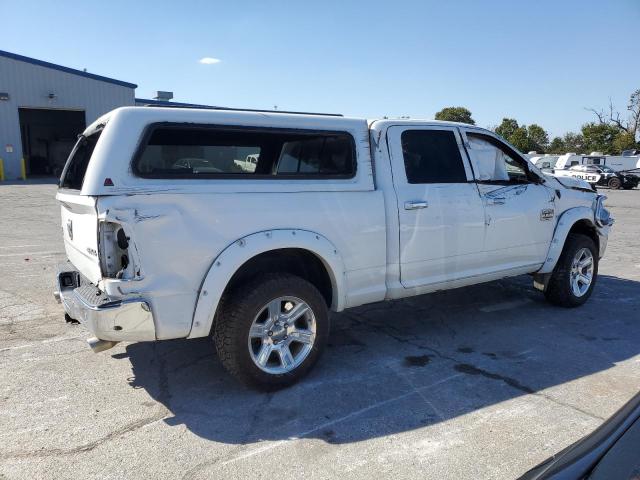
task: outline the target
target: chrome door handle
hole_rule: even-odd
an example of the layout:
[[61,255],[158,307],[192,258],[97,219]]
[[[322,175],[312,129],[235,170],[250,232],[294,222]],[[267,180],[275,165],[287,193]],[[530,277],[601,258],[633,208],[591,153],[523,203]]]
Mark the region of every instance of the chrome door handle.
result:
[[428,207],[428,202],[426,201],[408,201],[404,203],[404,209],[406,210],[410,210],[423,209]]

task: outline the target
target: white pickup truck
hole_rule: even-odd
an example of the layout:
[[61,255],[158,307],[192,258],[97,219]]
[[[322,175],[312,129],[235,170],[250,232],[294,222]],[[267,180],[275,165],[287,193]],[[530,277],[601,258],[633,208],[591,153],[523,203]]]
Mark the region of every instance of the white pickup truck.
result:
[[[236,377],[254,387],[269,389],[290,385],[310,370],[325,347],[329,331],[329,312],[524,274],[532,274],[535,285],[552,303],[567,307],[579,306],[591,295],[612,222],[603,200],[582,180],[546,176],[508,144],[488,130],[462,124],[412,120],[366,120],[336,116],[163,108],[131,107],[114,110],[88,127],[72,151],[61,177],[57,198],[60,204],[65,247],[69,262],[59,269],[56,294],[69,317],[81,321],[94,336],[88,342],[98,352],[120,341],[150,341],[213,336],[221,362]],[[250,157],[257,159],[255,170],[238,169],[233,160]]]

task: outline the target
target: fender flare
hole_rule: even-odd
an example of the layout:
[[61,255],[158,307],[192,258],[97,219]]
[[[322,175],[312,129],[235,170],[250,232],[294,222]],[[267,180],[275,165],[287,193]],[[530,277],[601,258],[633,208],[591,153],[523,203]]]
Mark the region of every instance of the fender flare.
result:
[[296,248],[308,250],[320,259],[329,273],[334,294],[331,309],[337,311],[344,309],[346,295],[344,262],[336,247],[325,237],[317,233],[305,230],[295,229],[276,229],[254,233],[235,241],[224,249],[213,261],[203,281],[199,290],[190,333],[187,338],[194,338],[208,336],[210,332],[218,305],[223,293],[231,278],[242,265],[255,256],[269,251],[288,248]]
[[544,264],[536,273],[541,274],[552,272],[561,254],[569,232],[575,223],[581,220],[586,220],[597,229],[594,220],[594,213],[593,209],[583,206],[567,209],[559,218],[554,233]]

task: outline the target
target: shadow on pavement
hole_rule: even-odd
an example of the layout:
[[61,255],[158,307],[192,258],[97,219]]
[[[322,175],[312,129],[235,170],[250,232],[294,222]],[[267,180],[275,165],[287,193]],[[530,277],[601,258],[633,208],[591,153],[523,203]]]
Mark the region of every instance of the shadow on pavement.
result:
[[165,420],[170,425],[184,424],[189,430],[206,439],[234,444],[302,437],[319,438],[331,443],[346,443],[416,429],[605,370],[640,353],[640,328],[637,313],[640,303],[640,282],[602,275],[591,299],[579,309],[564,309],[548,305],[541,294],[531,288],[529,276],[352,309],[332,316],[332,330],[327,351],[312,373],[299,384],[276,393],[261,393],[247,389],[227,374],[215,356],[215,350],[210,339],[186,340],[131,344],[120,358],[129,358],[133,367],[132,388],[144,388],[152,397],[166,406],[174,416]]

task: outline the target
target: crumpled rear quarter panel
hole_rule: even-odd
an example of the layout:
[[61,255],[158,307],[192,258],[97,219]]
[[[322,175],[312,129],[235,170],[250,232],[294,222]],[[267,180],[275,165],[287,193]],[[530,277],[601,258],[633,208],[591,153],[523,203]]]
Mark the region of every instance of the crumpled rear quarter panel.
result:
[[347,271],[379,267],[382,272],[386,261],[385,224],[383,198],[379,191],[344,191],[332,192],[204,194],[160,193],[100,197],[98,201],[98,213],[101,218],[125,224],[131,236],[130,245],[138,251],[142,280],[107,282],[108,293],[139,294],[152,304],[158,339],[178,338],[188,336],[200,287],[215,258],[229,245],[239,239],[256,232],[283,228],[296,228],[320,233],[332,242],[340,251]]

